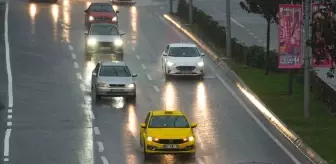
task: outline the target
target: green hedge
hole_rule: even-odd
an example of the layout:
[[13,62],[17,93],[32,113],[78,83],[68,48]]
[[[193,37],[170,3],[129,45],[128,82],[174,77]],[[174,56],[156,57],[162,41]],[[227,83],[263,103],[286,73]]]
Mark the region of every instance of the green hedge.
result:
[[[194,24],[191,29],[203,40],[207,42],[212,46],[220,50],[225,50],[226,46],[226,36],[225,27],[219,25],[219,23],[198,8],[194,7],[193,12]],[[236,38],[232,38],[232,58],[238,63],[245,64],[252,67],[259,68],[264,68],[264,58],[266,51],[264,47],[258,46],[247,46],[239,42]],[[336,92],[313,72],[311,74],[311,90],[313,94],[316,98],[321,100],[327,104],[330,108],[332,112],[336,112],[336,101],[333,100],[336,96]],[[189,18],[189,7],[185,0],[180,0],[178,6],[178,10],[174,14],[185,22],[188,22]],[[274,72],[283,72],[288,70],[282,70],[277,68],[277,52],[273,51],[270,51],[270,70]],[[295,78],[299,83],[303,83],[302,70],[292,70],[297,73]]]
[[[219,23],[198,8],[194,7],[193,12],[194,23],[197,27],[203,34],[198,33],[202,39],[212,43],[212,45],[219,49],[226,50],[226,31],[225,27],[219,25]],[[264,62],[265,64],[264,58],[266,51],[264,47],[258,46],[247,46],[239,42],[236,38],[232,38],[232,58],[237,62],[253,67],[260,68],[264,68]],[[187,23],[189,19],[189,6],[185,0],[180,0],[177,12],[174,14]],[[281,71],[277,69],[277,53],[274,51],[270,51],[270,70],[274,72],[275,71]]]

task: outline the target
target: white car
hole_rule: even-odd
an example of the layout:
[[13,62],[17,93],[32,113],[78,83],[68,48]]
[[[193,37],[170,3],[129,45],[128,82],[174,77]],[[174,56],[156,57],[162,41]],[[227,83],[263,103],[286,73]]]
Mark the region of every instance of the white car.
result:
[[204,53],[200,52],[200,51],[196,45],[192,43],[172,43],[168,45],[167,45],[166,49],[162,54],[162,68],[165,74],[166,78],[169,78],[169,76],[198,76],[202,78],[204,75],[204,60],[203,62]]

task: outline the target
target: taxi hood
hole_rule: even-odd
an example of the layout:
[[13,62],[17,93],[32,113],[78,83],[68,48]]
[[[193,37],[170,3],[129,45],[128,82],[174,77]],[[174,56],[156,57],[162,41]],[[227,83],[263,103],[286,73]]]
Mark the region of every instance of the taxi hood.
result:
[[111,12],[90,12],[89,15],[95,17],[108,17],[112,18],[116,16],[118,14]]
[[168,139],[181,138],[183,138],[191,136],[193,133],[191,128],[148,128],[147,131],[147,135],[153,137]]

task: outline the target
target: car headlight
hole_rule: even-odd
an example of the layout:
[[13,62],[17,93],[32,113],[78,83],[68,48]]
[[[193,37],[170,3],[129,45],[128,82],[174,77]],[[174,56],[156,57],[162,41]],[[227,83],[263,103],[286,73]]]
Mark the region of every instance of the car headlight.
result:
[[115,22],[117,21],[117,17],[116,16],[112,18],[112,21]]
[[169,66],[169,67],[174,65],[174,63],[169,61],[168,60],[166,64]]
[[98,84],[100,88],[101,87],[108,87],[110,86],[106,83],[101,82],[101,83]]
[[114,41],[114,44],[119,47],[120,46],[124,45],[123,44],[123,41],[119,39],[118,39]]
[[89,21],[93,21],[94,19],[94,17],[93,16],[89,16]]
[[159,139],[154,137],[148,136],[147,139],[149,141],[159,141]]
[[95,46],[97,43],[96,39],[91,38],[91,39],[88,40],[88,45],[93,46]]
[[204,66],[204,62],[202,61],[200,62],[199,62],[196,64],[200,67],[203,67]]
[[131,88],[131,89],[135,88],[135,84],[129,84],[128,83],[127,88]]
[[188,137],[187,137],[182,140],[186,141],[194,141],[194,137],[192,136]]

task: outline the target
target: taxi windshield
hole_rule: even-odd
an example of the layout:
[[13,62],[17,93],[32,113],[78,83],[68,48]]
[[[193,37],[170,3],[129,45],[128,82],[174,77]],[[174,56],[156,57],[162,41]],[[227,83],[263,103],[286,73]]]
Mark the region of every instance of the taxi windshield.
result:
[[151,128],[190,128],[189,124],[187,120],[184,116],[152,116],[148,127]]

